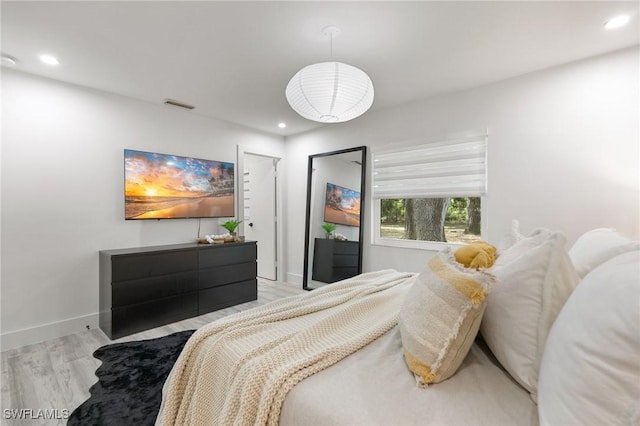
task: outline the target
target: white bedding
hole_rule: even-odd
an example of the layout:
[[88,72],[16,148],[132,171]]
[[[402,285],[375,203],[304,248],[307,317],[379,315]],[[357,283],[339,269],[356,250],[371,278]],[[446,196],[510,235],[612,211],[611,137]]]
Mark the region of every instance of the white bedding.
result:
[[380,338],[334,365],[298,383],[287,395],[280,416],[280,425],[328,425],[332,424],[355,425],[490,425],[527,426],[538,425],[537,407],[530,398],[529,393],[512,379],[498,364],[487,355],[488,351],[483,345],[476,343],[455,375],[446,381],[423,389],[416,386],[415,379],[403,360],[399,330],[395,327]]
[[386,270],[363,274],[305,294],[287,298],[219,319],[197,330],[185,345],[163,388],[163,401],[155,424],[162,425],[231,425],[278,424],[280,410],[288,391],[303,379],[336,363],[383,335],[397,324],[398,313],[409,288],[415,280],[415,274]]

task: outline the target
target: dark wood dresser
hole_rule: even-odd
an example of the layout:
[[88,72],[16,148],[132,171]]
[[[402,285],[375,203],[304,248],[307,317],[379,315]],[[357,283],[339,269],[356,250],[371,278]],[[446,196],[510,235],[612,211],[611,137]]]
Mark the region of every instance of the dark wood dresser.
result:
[[359,245],[357,241],[346,241],[316,238],[314,245],[312,279],[319,282],[331,283],[351,277],[358,274]]
[[214,245],[202,245],[194,243],[99,251],[100,293],[100,327],[112,340],[141,331],[249,301],[257,299],[257,250],[256,241]]

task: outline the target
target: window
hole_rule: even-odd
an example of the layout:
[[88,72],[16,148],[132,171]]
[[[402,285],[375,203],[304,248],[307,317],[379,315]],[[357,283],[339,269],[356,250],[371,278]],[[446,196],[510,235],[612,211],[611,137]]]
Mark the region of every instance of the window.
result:
[[481,197],[468,197],[464,198],[424,198],[402,199],[386,199],[380,200],[380,237],[398,239],[456,243],[467,243],[479,240],[481,232]]
[[487,135],[478,136],[402,147],[373,153],[374,243],[378,244],[405,247],[436,248],[432,243],[467,243],[480,239],[482,231],[486,226],[483,220],[484,203],[482,198],[486,193],[486,155]]

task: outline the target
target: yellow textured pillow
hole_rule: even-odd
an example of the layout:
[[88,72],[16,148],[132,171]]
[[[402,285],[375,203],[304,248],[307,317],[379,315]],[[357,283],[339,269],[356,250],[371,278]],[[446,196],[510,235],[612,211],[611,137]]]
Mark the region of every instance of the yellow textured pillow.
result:
[[490,268],[496,260],[497,249],[492,245],[484,241],[479,240],[458,248],[454,253],[455,259],[466,267],[476,269]]
[[428,264],[409,291],[400,311],[398,323],[402,341],[405,359],[409,368],[414,374],[419,385],[424,387],[432,383],[438,383],[452,376],[464,360],[477,334],[486,304],[486,296],[490,288],[495,282],[495,277],[491,273],[466,268],[455,260],[450,249],[445,249],[429,260]]

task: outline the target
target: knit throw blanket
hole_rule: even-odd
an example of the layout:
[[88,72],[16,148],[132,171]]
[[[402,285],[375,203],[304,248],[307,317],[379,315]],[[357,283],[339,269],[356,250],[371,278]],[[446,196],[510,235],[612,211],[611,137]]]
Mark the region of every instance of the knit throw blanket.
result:
[[281,408],[288,391],[301,380],[332,365],[381,336],[396,325],[400,307],[407,291],[414,279],[415,274],[385,270],[360,275],[307,293],[283,299],[220,319],[201,328],[190,338],[173,368],[163,390],[163,400],[156,425],[277,425]]

